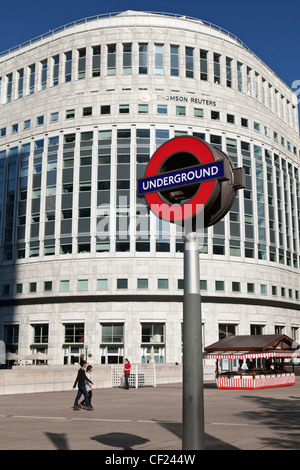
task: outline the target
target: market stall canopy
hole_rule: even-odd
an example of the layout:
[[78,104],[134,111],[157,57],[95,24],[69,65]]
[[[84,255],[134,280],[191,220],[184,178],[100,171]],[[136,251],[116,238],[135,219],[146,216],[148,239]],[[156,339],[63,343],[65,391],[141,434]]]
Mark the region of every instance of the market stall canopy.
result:
[[286,335],[275,334],[273,335],[252,335],[230,336],[226,337],[219,341],[204,348],[205,352],[203,356],[204,359],[243,359],[266,358],[295,358],[300,357],[300,353],[299,344]]

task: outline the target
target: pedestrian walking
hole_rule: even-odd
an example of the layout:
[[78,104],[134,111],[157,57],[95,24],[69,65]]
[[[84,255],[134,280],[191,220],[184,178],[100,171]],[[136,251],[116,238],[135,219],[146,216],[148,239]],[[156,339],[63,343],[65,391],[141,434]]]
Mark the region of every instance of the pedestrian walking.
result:
[[[92,382],[93,384],[92,377],[92,371],[93,369],[91,365],[88,365],[86,369],[86,388],[88,395],[89,400],[89,404],[93,409],[92,402]],[[81,403],[80,401],[80,405],[84,405],[87,406],[84,399]]]
[[129,389],[129,380],[131,365],[128,359],[126,357],[124,365],[124,374],[125,384],[124,388],[127,389]]
[[75,389],[78,383],[78,392],[74,402],[73,410],[79,410],[81,409],[78,403],[81,396],[84,395],[87,408],[86,409],[90,411],[90,410],[94,410],[93,409],[90,405],[89,399],[86,387],[86,382],[93,384],[90,379],[89,380],[86,376],[86,372],[85,370],[87,366],[87,363],[84,361],[80,363],[81,366],[79,370],[75,381],[73,387],[73,389]]

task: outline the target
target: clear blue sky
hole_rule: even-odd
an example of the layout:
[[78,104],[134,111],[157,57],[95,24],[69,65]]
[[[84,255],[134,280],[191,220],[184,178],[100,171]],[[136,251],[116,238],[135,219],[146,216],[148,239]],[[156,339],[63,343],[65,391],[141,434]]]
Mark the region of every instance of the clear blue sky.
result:
[[[130,9],[135,10],[175,13],[206,20],[231,32],[241,40],[257,55],[291,88],[294,81],[300,80],[300,36],[299,32],[300,0],[187,0],[183,1],[149,0],[140,1],[130,0],[122,2],[118,0],[111,0],[107,3],[94,0],[53,0],[46,2],[39,0],[31,0],[27,2],[19,0],[15,2],[6,2],[2,10],[0,20],[0,52],[72,21],[103,13],[118,12]],[[295,92],[298,87],[300,99],[300,86],[294,85]]]

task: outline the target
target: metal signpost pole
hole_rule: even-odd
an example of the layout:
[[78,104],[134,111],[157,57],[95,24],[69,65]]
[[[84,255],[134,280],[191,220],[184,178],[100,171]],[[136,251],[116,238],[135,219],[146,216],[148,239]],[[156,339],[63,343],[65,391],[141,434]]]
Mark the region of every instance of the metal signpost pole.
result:
[[183,450],[204,450],[204,411],[203,388],[202,338],[201,301],[200,293],[199,254],[196,231],[185,235],[184,264],[184,293],[183,316],[183,430],[183,437],[182,442]]
[[161,219],[181,225],[187,223],[192,225],[190,229],[186,228],[184,258],[184,292],[183,315],[183,450],[204,450],[203,364],[202,359],[202,331],[199,262],[199,255],[196,231],[196,217],[201,213],[203,217],[203,223],[200,227],[208,227],[214,225],[226,215],[234,202],[237,190],[245,187],[245,172],[243,168],[234,168],[233,163],[225,153],[205,142],[190,135],[169,140],[157,149],[150,160],[143,178],[137,179],[137,197],[145,197],[147,203],[153,213]]

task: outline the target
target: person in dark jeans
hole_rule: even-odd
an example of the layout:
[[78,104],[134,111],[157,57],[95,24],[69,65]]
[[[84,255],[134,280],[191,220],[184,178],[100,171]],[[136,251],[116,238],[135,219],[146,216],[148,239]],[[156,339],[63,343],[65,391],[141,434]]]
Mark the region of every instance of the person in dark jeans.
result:
[[79,370],[75,381],[73,387],[73,389],[75,389],[78,383],[78,392],[74,402],[73,410],[80,410],[81,408],[78,404],[81,395],[84,395],[85,401],[86,406],[87,406],[86,410],[93,410],[93,409],[90,405],[89,399],[86,387],[86,382],[90,383],[93,385],[92,381],[86,377],[85,369],[86,369],[87,364],[85,361],[80,363],[81,366]]

